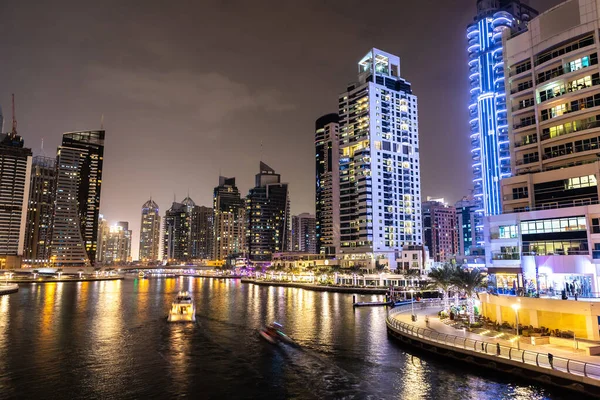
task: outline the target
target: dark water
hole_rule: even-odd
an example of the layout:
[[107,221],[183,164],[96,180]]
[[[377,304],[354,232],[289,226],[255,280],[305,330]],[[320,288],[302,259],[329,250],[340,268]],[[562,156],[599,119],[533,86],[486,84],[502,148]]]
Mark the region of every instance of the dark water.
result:
[[[18,294],[0,297],[0,398],[49,399],[177,398],[184,397],[207,399],[263,398],[268,399],[325,399],[344,398],[367,399],[557,399],[560,395],[536,386],[500,380],[489,375],[485,377],[461,370],[461,365],[409,353],[386,335],[384,308],[352,310],[352,295],[314,292],[291,288],[260,287],[242,283],[238,280],[214,280],[199,278],[174,278],[141,280],[128,278],[123,281],[22,285]],[[198,323],[178,325],[166,323],[167,312],[175,294],[182,289],[192,291],[197,307]],[[270,345],[259,338],[257,331],[265,322],[275,320],[281,322],[291,336],[301,344],[301,349]]]

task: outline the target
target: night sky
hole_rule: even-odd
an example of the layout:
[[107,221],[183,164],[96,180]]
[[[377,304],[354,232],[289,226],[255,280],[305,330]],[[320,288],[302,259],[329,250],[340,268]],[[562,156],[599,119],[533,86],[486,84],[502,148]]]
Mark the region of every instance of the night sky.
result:
[[[18,130],[34,153],[43,154],[54,157],[63,132],[99,128],[102,114],[106,135],[101,211],[110,223],[127,220],[134,232],[132,258],[137,257],[141,205],[152,195],[164,214],[175,197],[180,201],[189,193],[197,205],[212,206],[212,190],[221,175],[235,178],[243,194],[253,185],[260,158],[276,170],[290,186],[292,213],[314,212],[314,122],[320,115],[337,111],[337,97],[357,75],[356,62],[373,46],[401,57],[401,76],[411,82],[418,99],[423,196],[443,197],[453,202],[468,194],[472,185],[468,117],[468,82],[465,28],[475,15],[475,0],[399,0],[387,2],[313,0],[243,1],[239,0],[163,1],[153,0],[137,1],[108,0],[93,2],[71,0],[39,1],[0,1],[0,49],[0,100],[6,120],[5,130],[10,129],[10,93],[16,93]],[[562,1],[558,0],[533,0],[530,4],[542,12]]]

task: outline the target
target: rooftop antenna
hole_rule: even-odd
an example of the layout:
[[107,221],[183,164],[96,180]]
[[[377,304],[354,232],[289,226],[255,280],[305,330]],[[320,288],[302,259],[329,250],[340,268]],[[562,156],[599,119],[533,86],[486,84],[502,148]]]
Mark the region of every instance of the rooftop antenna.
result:
[[14,138],[17,134],[17,123],[15,109],[15,97],[13,92],[12,97],[12,129],[11,134]]
[[44,146],[44,138],[42,138],[41,141],[41,155],[45,157]]
[[102,114],[101,117],[101,125],[100,129],[103,130],[104,128],[104,124],[103,126],[104,120],[104,114]]
[[263,158],[263,142],[261,139],[260,146],[260,152],[259,157],[260,155],[260,161],[263,161],[262,156]]

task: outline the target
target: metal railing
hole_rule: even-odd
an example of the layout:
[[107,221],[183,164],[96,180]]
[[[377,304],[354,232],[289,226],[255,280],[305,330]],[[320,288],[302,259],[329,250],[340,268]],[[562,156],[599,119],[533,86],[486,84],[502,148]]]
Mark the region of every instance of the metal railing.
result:
[[[386,321],[388,327],[401,334],[406,334],[429,341],[477,353],[497,356],[501,358],[534,366],[562,372],[577,376],[581,376],[593,379],[600,380],[600,365],[556,356],[549,360],[548,354],[539,353],[497,343],[473,339],[468,337],[444,334],[427,328],[423,328],[410,324],[402,322],[392,317],[397,314],[411,311],[411,305],[395,307],[389,311]],[[441,300],[414,304],[414,310],[436,307],[441,307]]]

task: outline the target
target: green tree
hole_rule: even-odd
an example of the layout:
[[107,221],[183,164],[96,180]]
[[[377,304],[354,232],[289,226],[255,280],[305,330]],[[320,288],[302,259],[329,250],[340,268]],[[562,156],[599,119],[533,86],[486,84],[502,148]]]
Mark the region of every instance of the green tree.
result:
[[467,310],[469,317],[469,322],[474,323],[473,295],[477,295],[477,289],[485,287],[486,279],[479,269],[473,269],[471,270],[459,268],[455,272],[453,281],[457,288],[463,291],[467,298]]
[[428,276],[430,280],[429,287],[431,289],[435,289],[439,290],[442,294],[443,299],[444,303],[444,309],[448,310],[449,306],[448,298],[450,289],[454,286],[457,269],[454,265],[447,263],[440,267],[434,268],[429,272]]

